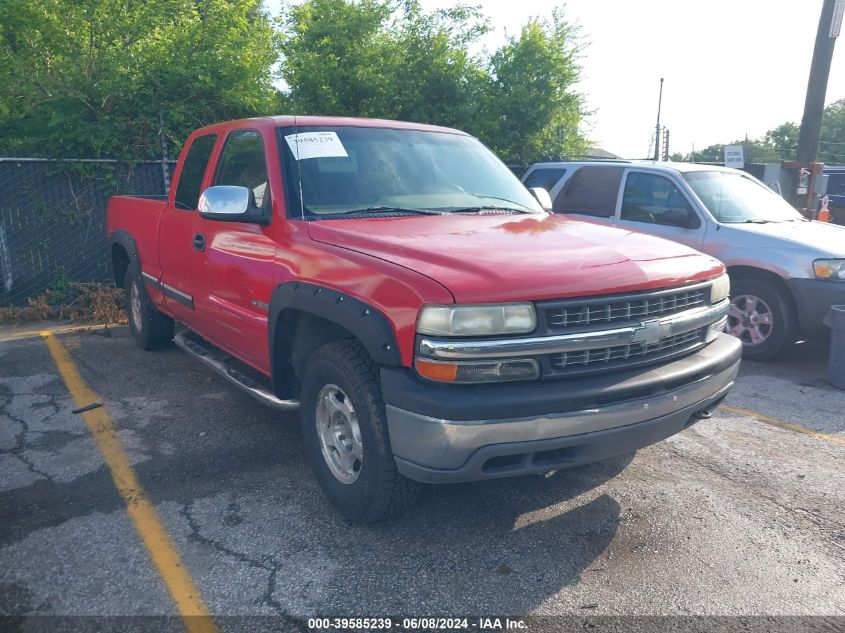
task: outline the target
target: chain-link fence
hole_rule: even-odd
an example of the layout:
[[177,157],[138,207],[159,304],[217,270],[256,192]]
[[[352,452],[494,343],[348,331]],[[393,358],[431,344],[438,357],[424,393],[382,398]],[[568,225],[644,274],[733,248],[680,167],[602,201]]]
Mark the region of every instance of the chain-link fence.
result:
[[[109,253],[105,238],[105,212],[108,199],[113,194],[166,194],[164,172],[161,162],[144,162],[131,165],[107,160],[57,160],[14,158],[0,158],[0,305],[24,305],[27,298],[38,294],[50,287],[71,282],[109,282]],[[172,174],[173,162],[165,163],[168,173]]]

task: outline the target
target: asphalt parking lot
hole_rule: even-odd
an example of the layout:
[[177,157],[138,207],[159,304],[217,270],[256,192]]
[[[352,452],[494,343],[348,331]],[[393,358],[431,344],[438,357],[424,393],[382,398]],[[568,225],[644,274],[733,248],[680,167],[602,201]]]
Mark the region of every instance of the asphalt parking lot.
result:
[[[498,614],[845,615],[845,393],[827,385],[825,346],[800,344],[787,359],[771,364],[744,362],[741,378],[725,404],[713,417],[666,441],[622,458],[539,477],[429,488],[413,511],[393,523],[362,527],[346,523],[328,506],[304,462],[297,418],[263,408],[174,348],[152,353],[137,350],[125,327],[109,331],[56,334],[86,384],[100,397],[131,468],[157,514],[188,577],[213,615],[277,615]],[[78,412],[44,339],[34,337],[0,341],[0,615],[173,615],[177,609],[136,517],[130,514],[84,416]]]

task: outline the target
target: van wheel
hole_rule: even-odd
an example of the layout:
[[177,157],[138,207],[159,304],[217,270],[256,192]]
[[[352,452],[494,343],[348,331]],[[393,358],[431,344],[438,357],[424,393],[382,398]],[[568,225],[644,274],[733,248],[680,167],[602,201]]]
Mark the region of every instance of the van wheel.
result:
[[305,369],[302,383],[301,412],[302,431],[306,456],[324,493],[345,518],[355,522],[372,523],[396,516],[416,501],[422,485],[401,475],[397,470],[390,445],[384,404],[382,398],[378,369],[365,349],[356,340],[344,340],[323,345],[310,358]]
[[743,357],[752,360],[764,360],[769,359],[781,353],[796,340],[796,317],[789,299],[776,285],[764,279],[744,278],[732,279],[731,300],[726,331],[740,339],[743,345]]
[[174,320],[154,308],[140,275],[130,266],[125,275],[125,301],[129,326],[135,340],[139,347],[145,350],[152,350],[161,348],[169,344],[174,335]]

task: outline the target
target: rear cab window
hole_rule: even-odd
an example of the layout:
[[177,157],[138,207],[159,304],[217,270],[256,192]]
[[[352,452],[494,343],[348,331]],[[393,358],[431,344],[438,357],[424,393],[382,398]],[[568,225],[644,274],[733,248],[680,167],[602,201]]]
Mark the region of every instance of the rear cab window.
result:
[[624,168],[616,166],[585,166],[580,168],[572,174],[554,200],[553,207],[554,212],[574,213],[600,217],[613,217],[615,213],[619,190]]
[[192,142],[184,160],[174,196],[174,204],[177,209],[188,210],[196,210],[200,194],[203,178],[218,134],[206,134],[195,138]]

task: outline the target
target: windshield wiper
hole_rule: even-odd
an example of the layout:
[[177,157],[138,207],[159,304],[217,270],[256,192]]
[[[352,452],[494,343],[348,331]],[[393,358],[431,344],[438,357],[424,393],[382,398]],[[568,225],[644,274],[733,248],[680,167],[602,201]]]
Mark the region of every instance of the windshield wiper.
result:
[[524,212],[533,213],[531,209],[525,205],[519,202],[505,198],[471,192],[464,192],[479,199],[489,199],[502,201],[516,206],[520,209],[514,209],[510,207],[490,207],[483,204],[480,208],[506,208],[509,210],[520,210]]
[[499,205],[480,205],[476,206],[450,208],[450,211],[456,213],[469,213],[474,212],[479,214],[485,211],[489,211],[512,212],[532,214],[535,213],[533,211],[523,208],[508,207]]
[[348,215],[357,214],[380,213],[387,213],[391,212],[419,214],[424,215],[443,215],[443,212],[437,211],[431,209],[409,208],[386,206],[375,206],[358,209],[354,209],[331,215]]

